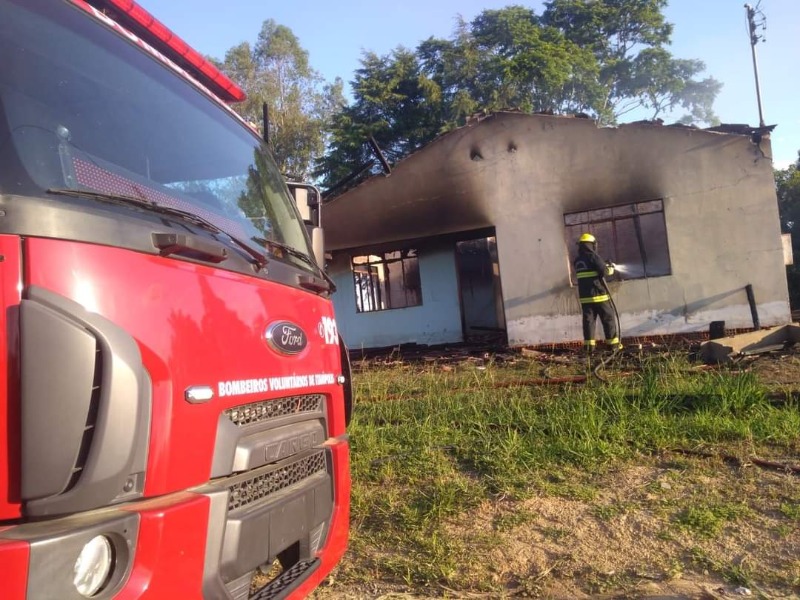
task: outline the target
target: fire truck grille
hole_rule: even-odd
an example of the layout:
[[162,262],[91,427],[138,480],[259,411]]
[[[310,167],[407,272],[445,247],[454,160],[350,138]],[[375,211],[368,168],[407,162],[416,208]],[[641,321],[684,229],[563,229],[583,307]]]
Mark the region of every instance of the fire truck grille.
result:
[[292,396],[238,406],[225,411],[226,416],[236,425],[242,427],[265,422],[276,418],[293,415],[322,412],[325,396],[320,394]]
[[273,581],[250,596],[250,600],[276,600],[284,598],[300,584],[308,575],[319,567],[320,563],[319,559],[314,559],[310,561],[300,561],[288,569]]
[[230,485],[229,489],[228,510],[230,511],[247,506],[290,486],[326,469],[325,452],[321,450],[295,462],[270,472]]

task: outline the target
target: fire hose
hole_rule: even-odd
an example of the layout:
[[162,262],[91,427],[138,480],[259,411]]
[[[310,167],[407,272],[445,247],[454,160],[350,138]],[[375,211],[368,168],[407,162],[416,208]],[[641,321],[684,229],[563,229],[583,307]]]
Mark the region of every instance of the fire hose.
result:
[[[622,337],[621,326],[619,314],[608,285],[605,279],[605,277],[601,277],[600,279],[605,289],[609,299],[609,302],[613,310],[616,322],[617,337],[621,341]],[[616,272],[616,266],[613,262],[607,261],[606,265]]]

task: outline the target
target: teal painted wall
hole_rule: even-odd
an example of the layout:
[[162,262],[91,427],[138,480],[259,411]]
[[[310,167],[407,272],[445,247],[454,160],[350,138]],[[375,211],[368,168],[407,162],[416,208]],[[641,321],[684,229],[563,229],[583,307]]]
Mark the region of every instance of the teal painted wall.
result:
[[342,253],[336,255],[327,268],[338,288],[333,297],[338,329],[350,349],[382,347],[406,343],[415,343],[429,345],[458,342],[463,340],[454,249],[448,247],[437,249],[419,250],[419,260],[422,301],[420,306],[364,313],[356,313],[354,283],[350,267],[350,256]]

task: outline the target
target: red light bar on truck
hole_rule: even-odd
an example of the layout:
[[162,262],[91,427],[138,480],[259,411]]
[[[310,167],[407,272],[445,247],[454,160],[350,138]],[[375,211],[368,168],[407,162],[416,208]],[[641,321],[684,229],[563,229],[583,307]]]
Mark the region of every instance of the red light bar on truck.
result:
[[211,63],[147,11],[132,0],[84,0],[89,4],[99,9],[109,8],[114,11],[114,18],[123,26],[195,77],[222,100],[226,102],[239,102],[245,99],[245,92]]

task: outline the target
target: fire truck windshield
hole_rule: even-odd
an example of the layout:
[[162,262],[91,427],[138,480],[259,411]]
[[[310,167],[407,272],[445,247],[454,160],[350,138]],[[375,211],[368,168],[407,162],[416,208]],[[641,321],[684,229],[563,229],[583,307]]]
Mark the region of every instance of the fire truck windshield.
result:
[[[77,190],[141,198],[145,204],[158,205],[197,215],[263,254],[281,246],[298,251],[281,253],[278,258],[305,269],[316,268],[297,255],[311,255],[307,233],[278,168],[257,135],[226,109],[137,41],[114,31],[110,25],[69,3],[47,0],[0,0],[0,55],[4,60],[0,73],[0,162],[5,166],[0,175],[0,194],[45,195],[48,189]],[[75,201],[70,194],[59,194],[58,202]]]

